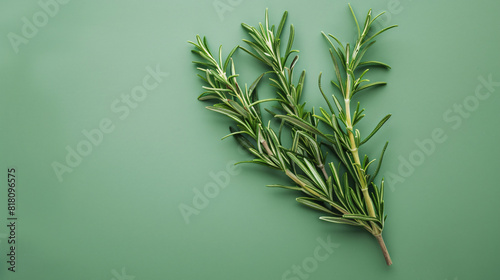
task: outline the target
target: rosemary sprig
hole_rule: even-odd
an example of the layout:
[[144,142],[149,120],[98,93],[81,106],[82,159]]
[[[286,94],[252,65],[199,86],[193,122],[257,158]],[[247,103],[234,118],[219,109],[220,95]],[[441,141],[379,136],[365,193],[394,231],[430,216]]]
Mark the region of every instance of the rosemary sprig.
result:
[[[249,35],[255,40],[251,41],[244,39],[243,41],[249,45],[254,51],[254,53],[245,48],[240,46],[240,48],[265,64],[269,69],[268,73],[273,76],[269,78],[272,86],[276,88],[277,100],[281,106],[280,113],[292,116],[310,123],[316,127],[316,119],[311,117],[314,112],[314,107],[312,113],[305,110],[305,104],[300,101],[304,87],[305,71],[302,72],[296,85],[293,84],[293,71],[299,57],[295,56],[287,68],[287,62],[293,53],[298,53],[298,51],[292,49],[295,34],[293,25],[290,25],[290,33],[283,57],[280,56],[280,38],[288,13],[284,13],[276,32],[274,32],[274,26],[269,28],[268,12],[266,9],[265,20],[265,28],[261,24],[259,29],[243,23],[242,25],[249,33]],[[320,169],[326,181],[329,178],[325,168],[325,157],[322,150],[319,147],[317,137],[314,133],[306,133],[302,130],[293,129],[291,133],[291,138],[294,144],[290,149],[295,153],[301,154],[306,153],[306,157]],[[266,109],[272,115],[276,117],[277,113]]]
[[[297,51],[292,49],[294,38],[294,27],[290,24],[290,33],[285,51],[282,57],[280,42],[287,15],[286,11],[277,28],[270,26],[267,10],[265,16],[265,23],[256,28],[246,24],[242,24],[253,40],[244,40],[253,51],[237,46],[229,54],[226,59],[222,59],[222,50],[220,46],[217,56],[212,55],[205,38],[196,37],[196,42],[190,42],[196,47],[193,51],[201,57],[204,61],[194,61],[205,75],[198,75],[207,85],[202,87],[206,90],[197,99],[202,100],[216,100],[215,104],[206,108],[228,116],[235,121],[237,128],[231,128],[231,133],[225,137],[234,136],[239,143],[256,157],[249,162],[265,165],[284,172],[297,186],[269,185],[303,192],[306,196],[296,198],[298,202],[328,214],[319,218],[325,221],[360,226],[376,237],[382,249],[388,265],[392,263],[382,237],[384,222],[383,179],[379,189],[373,180],[378,172],[387,143],[384,147],[376,171],[372,174],[368,172],[369,166],[374,162],[365,155],[362,163],[359,156],[359,147],[370,139],[388,119],[390,115],[384,118],[367,137],[362,140],[360,131],[354,127],[365,116],[358,103],[352,117],[350,99],[359,91],[385,83],[364,84],[369,81],[363,78],[367,69],[357,76],[358,70],[369,65],[389,67],[384,63],[373,61],[362,61],[363,54],[373,45],[375,37],[394,26],[390,26],[368,37],[372,24],[377,16],[372,19],[370,10],[361,32],[358,22],[351,9],[358,31],[358,38],[351,53],[349,44],[344,45],[331,34],[327,35],[323,33],[331,46],[330,53],[335,69],[337,82],[332,81],[342,95],[344,102],[343,107],[336,96],[332,95],[336,111],[321,88],[321,73],[319,79],[320,90],[328,106],[329,112],[320,107],[321,115],[316,115],[314,109],[310,112],[305,109],[305,104],[300,101],[304,87],[305,71],[301,73],[297,83],[293,84],[293,71],[298,59],[296,55],[289,64],[288,59]],[[238,75],[231,57],[238,47],[266,65],[269,71],[259,76],[249,87],[245,84],[243,89],[237,82]],[[282,120],[282,126],[277,134],[271,126],[271,122],[265,125],[259,108],[260,103],[276,101],[281,105],[278,109],[281,114],[268,110],[274,117]],[[256,91],[257,86],[265,74],[269,74],[271,83],[276,89],[277,98],[265,99],[258,99]],[[340,167],[331,162],[325,164],[326,157],[322,148],[323,141],[336,155],[347,171],[340,177]],[[284,147],[281,140],[283,124],[288,124],[292,143],[291,147]],[[321,121],[331,130],[332,134],[322,131],[318,125]],[[337,47],[332,42],[329,37],[335,40]],[[331,175],[325,170],[328,165]]]

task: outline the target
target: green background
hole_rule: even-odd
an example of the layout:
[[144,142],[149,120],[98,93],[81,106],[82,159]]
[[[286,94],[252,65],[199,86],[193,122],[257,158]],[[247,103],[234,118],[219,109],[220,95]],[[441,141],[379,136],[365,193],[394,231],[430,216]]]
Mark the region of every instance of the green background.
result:
[[[288,182],[281,175],[255,165],[241,165],[233,171],[232,162],[247,159],[232,139],[218,140],[228,132],[228,120],[203,108],[209,104],[195,100],[201,90],[188,43],[198,34],[207,36],[212,49],[222,44],[226,53],[246,36],[239,23],[255,25],[264,20],[264,9],[268,7],[272,23],[278,22],[284,9],[289,11],[288,23],[296,25],[295,48],[301,51],[297,68],[307,70],[305,97],[309,106],[323,106],[317,88],[317,75],[323,70],[325,84],[333,76],[328,50],[320,31],[334,33],[344,42],[354,39],[355,32],[346,1],[252,1],[244,0],[188,1],[70,1],[63,5],[23,43],[12,44],[12,33],[22,36],[24,21],[43,20],[43,10],[37,1],[0,1],[0,161],[1,171],[0,210],[0,279],[338,279],[499,279],[500,228],[496,200],[500,194],[497,177],[500,132],[498,128],[499,84],[486,88],[480,79],[500,81],[499,60],[500,38],[499,1],[350,1],[361,19],[371,7],[375,12],[388,11],[382,23],[400,25],[381,36],[367,57],[390,63],[391,71],[375,70],[369,78],[388,81],[388,86],[358,96],[368,115],[361,127],[369,129],[388,112],[394,116],[363,151],[377,156],[385,140],[391,140],[381,173],[390,181],[386,187],[386,210],[388,217],[383,235],[395,264],[387,268],[375,239],[364,231],[319,221],[319,213],[295,203],[296,193],[264,187],[268,184]],[[81,131],[97,129],[102,120],[109,119],[114,128],[60,181],[53,169],[54,161],[66,165],[67,145],[73,149],[86,138]],[[17,260],[15,273],[7,271],[7,170],[10,166],[17,168]],[[124,116],[111,106],[124,106],[121,95],[128,95],[148,74],[147,67],[170,73]],[[196,193],[217,182],[211,174],[227,174],[227,186],[219,190],[198,213],[185,219],[181,213],[182,204],[192,206]],[[241,51],[234,57],[243,82],[251,82],[263,68]],[[335,242],[335,249],[312,269],[318,238]],[[302,275],[283,275],[295,265],[309,267]],[[442,131],[444,141],[430,143],[434,129]],[[422,153],[417,143],[427,143],[427,154]],[[483,100],[474,96],[478,86]]]

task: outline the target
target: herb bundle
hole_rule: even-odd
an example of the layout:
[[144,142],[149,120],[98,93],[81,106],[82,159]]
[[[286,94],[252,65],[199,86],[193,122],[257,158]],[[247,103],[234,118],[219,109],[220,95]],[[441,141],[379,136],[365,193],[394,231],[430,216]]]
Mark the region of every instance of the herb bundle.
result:
[[[295,66],[298,60],[297,51],[292,49],[295,34],[293,24],[289,28],[289,35],[285,49],[281,48],[281,39],[287,16],[285,12],[278,26],[270,26],[267,8],[265,15],[265,23],[255,27],[242,23],[243,28],[247,30],[250,38],[242,40],[250,47],[235,46],[224,60],[221,46],[215,56],[208,47],[206,38],[196,37],[194,53],[201,57],[203,61],[193,61],[202,73],[199,77],[205,82],[204,92],[197,98],[202,101],[215,100],[215,104],[206,108],[231,118],[236,125],[225,138],[232,136],[255,157],[249,162],[260,164],[282,171],[294,184],[290,186],[277,184],[268,185],[302,192],[303,196],[296,198],[297,202],[325,213],[320,219],[325,221],[362,227],[374,236],[380,245],[388,266],[392,262],[382,236],[385,221],[384,206],[384,180],[378,187],[374,180],[379,170],[388,143],[383,148],[377,164],[373,167],[375,159],[360,155],[360,147],[373,137],[392,115],[385,116],[364,139],[356,126],[365,116],[359,102],[354,107],[350,102],[358,92],[386,84],[382,82],[371,83],[365,77],[369,66],[391,68],[386,64],[376,61],[364,61],[363,56],[374,43],[377,36],[395,26],[386,27],[370,35],[373,23],[382,14],[372,17],[370,9],[361,27],[350,5],[349,6],[358,32],[357,39],[353,45],[343,43],[333,35],[322,33],[329,46],[330,57],[334,66],[335,78],[332,83],[337,92],[328,98],[321,85],[321,73],[318,80],[319,90],[327,105],[326,109],[320,108],[318,113],[313,109],[308,111],[301,99],[304,88],[305,72],[303,70],[295,83],[293,76]],[[236,69],[232,56],[239,48],[267,66],[267,70],[250,85],[240,86]],[[264,75],[268,75],[270,83],[276,90],[276,96],[268,99],[259,99],[256,88]],[[266,102],[277,102],[278,106],[265,110],[281,123],[278,130],[273,129],[270,122],[264,123],[260,105]],[[326,149],[332,151],[338,161],[338,165],[328,161]],[[286,133],[291,137],[291,145],[285,147],[282,140]]]

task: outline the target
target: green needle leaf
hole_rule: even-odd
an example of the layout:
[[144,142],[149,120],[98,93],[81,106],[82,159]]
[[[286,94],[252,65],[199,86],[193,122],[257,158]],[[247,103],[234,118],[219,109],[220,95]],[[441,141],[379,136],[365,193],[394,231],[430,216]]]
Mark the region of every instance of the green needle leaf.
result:
[[335,215],[336,214],[325,207],[315,202],[321,201],[316,199],[308,197],[299,197],[295,199],[298,202],[314,209],[325,212],[331,214]]
[[356,89],[355,93],[356,93],[365,89],[371,88],[372,87],[386,85],[386,82],[375,82],[373,83],[359,87],[360,88]]
[[271,188],[275,187],[288,189],[293,190],[299,191],[303,190],[299,187],[295,186],[287,186],[276,184],[274,185],[266,185],[267,187],[271,187]]
[[379,172],[383,159],[385,152],[387,148],[389,142],[386,142],[382,150],[376,170],[374,173],[372,178],[375,179]]
[[358,64],[358,67],[376,66],[379,66],[384,67],[388,69],[390,69],[392,68],[388,65],[384,63],[377,61],[366,61]]
[[381,29],[383,30],[378,31],[377,33],[365,40],[362,44],[366,43],[372,40],[377,36],[390,29],[397,27],[397,25],[393,25],[388,27]]
[[360,28],[356,17],[352,8],[350,4],[348,4],[350,10],[356,25],[358,33],[358,36],[361,36]]
[[385,116],[377,125],[371,133],[362,141],[361,141],[360,145],[362,145],[368,141],[385,123],[391,116],[391,114]]
[[335,217],[321,216],[320,219],[324,221],[334,223],[341,224],[345,224],[355,226],[362,226],[362,225],[356,222],[350,220],[337,217]]
[[[334,114],[334,111],[332,106],[322,89],[321,85],[321,81],[322,73],[321,71],[318,78],[318,86],[321,93],[324,99],[327,103],[328,106],[331,113]],[[337,86],[338,88],[338,85]]]
[[375,218],[363,215],[351,214],[346,214],[342,217],[346,219],[361,220],[368,221],[379,222],[379,220]]

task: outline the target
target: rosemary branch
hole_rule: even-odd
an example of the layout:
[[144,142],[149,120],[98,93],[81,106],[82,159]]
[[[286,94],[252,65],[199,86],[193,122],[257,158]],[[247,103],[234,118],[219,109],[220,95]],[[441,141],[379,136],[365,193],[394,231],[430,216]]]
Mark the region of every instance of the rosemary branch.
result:
[[[368,66],[379,66],[390,68],[386,64],[375,61],[360,61],[368,48],[373,45],[375,37],[394,26],[387,27],[368,37],[373,22],[379,15],[373,18],[369,10],[362,31],[350,6],[349,6],[358,29],[358,38],[351,53],[349,44],[344,45],[332,35],[323,34],[330,45],[330,54],[334,65],[337,82],[331,81],[342,95],[345,102],[343,107],[336,96],[332,95],[336,111],[321,87],[321,73],[318,80],[320,91],[326,102],[330,112],[320,108],[321,115],[316,115],[314,109],[307,111],[301,98],[304,87],[305,71],[301,73],[297,83],[293,83],[293,71],[299,58],[295,55],[290,63],[288,61],[296,51],[292,49],[295,34],[293,25],[290,25],[290,33],[286,47],[283,53],[280,45],[282,32],[287,16],[286,11],[277,27],[269,25],[269,19],[267,9],[265,16],[265,23],[256,28],[246,24],[241,24],[249,33],[251,40],[243,40],[252,50],[237,46],[230,52],[226,59],[222,60],[222,48],[219,47],[218,56],[212,55],[205,38],[197,36],[193,52],[201,57],[203,61],[194,61],[205,75],[197,75],[205,81],[204,91],[197,99],[202,100],[216,100],[215,104],[206,108],[230,117],[236,124],[236,128],[230,127],[231,133],[224,138],[232,136],[245,148],[256,157],[250,161],[283,171],[297,186],[269,185],[303,192],[307,196],[296,198],[297,202],[328,214],[319,218],[327,222],[340,223],[362,227],[375,236],[380,245],[388,266],[392,263],[382,236],[384,223],[383,178],[379,189],[373,181],[378,172],[387,144],[383,148],[376,171],[372,175],[367,171],[372,162],[365,154],[363,162],[360,160],[359,147],[371,138],[391,116],[386,116],[365,139],[361,140],[361,133],[354,127],[365,116],[358,103],[355,112],[351,114],[351,99],[357,92],[371,87],[386,84],[382,82],[365,84],[368,80],[362,78],[369,69],[364,70],[361,75],[356,76],[359,70]],[[269,71],[261,75],[249,86],[240,87],[237,81],[238,76],[232,56],[239,47],[268,67]],[[272,101],[279,102],[278,112],[265,110],[283,123],[277,134],[270,124],[264,125],[259,104]],[[255,91],[264,74],[270,74],[271,85],[277,89],[276,98],[266,99],[259,99]],[[340,169],[330,162],[326,165],[326,156],[322,148],[324,144],[332,150],[346,170],[343,175],[339,177]],[[288,128],[292,142],[291,147],[284,147],[282,143],[282,131],[285,124]],[[324,123],[334,134],[329,134],[320,129],[319,123]],[[333,44],[330,38],[334,39],[338,46]],[[329,175],[326,169],[327,165],[331,171]]]

